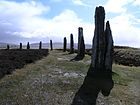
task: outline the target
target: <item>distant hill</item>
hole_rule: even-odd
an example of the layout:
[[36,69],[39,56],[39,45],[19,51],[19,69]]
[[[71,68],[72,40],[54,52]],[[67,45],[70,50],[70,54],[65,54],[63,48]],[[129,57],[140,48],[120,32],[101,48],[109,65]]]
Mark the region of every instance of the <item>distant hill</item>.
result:
[[[11,49],[15,49],[19,48],[19,44],[15,44],[9,43],[0,42],[0,49],[3,49],[7,48],[7,44],[8,46],[9,44]],[[53,44],[53,48],[56,49],[63,49],[63,43],[59,42],[54,42]],[[137,49],[139,48],[135,48],[127,46],[114,46],[115,49],[130,49],[128,48],[133,49]],[[38,49],[39,47],[39,43],[30,43],[30,48],[33,49]],[[43,49],[49,49],[50,47],[50,43],[43,43],[42,46]],[[92,47],[92,45],[91,44],[87,44],[85,45],[86,49],[91,49]],[[77,49],[78,47],[76,42],[74,45],[74,49]],[[23,44],[23,49],[26,49],[26,44]],[[68,43],[67,46],[68,50],[70,47],[70,43]]]
[[[55,49],[59,48],[57,49],[62,48],[63,48],[63,47],[62,43],[53,43],[53,48]],[[39,43],[34,43],[30,44],[31,49],[38,49],[39,47]],[[42,48],[46,49],[50,48],[50,43],[42,43]]]
[[6,43],[0,42],[0,49],[4,49],[7,48],[7,45],[11,46],[9,47],[13,49],[19,48],[18,47],[18,45],[9,43]]
[[[58,42],[54,42],[56,43],[53,43],[53,48],[56,49],[63,49],[63,43]],[[33,47],[34,49],[39,48],[39,43],[34,43],[30,44],[32,49]],[[50,48],[50,43],[43,43],[42,46],[44,48]],[[86,46],[86,49],[88,49],[92,48],[92,45],[88,44],[84,45]],[[77,43],[74,44],[74,49],[77,49]],[[70,48],[70,44],[68,42],[67,47],[68,48]]]

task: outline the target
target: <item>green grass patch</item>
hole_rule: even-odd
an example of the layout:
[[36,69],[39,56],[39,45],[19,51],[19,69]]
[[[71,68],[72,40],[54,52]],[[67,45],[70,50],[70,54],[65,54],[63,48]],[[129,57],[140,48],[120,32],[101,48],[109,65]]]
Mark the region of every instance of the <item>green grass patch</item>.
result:
[[113,75],[113,79],[116,84],[123,85],[128,85],[130,82],[135,80],[136,79],[140,79],[139,74],[140,76],[140,67],[131,67],[120,65],[113,64],[113,73],[114,71]]

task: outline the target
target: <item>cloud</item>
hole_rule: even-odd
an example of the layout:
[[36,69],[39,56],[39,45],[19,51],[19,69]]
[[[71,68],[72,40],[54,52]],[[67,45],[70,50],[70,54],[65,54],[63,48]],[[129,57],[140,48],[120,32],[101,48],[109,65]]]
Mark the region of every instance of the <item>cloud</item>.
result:
[[81,0],[72,0],[73,4],[83,6],[87,7],[91,7],[91,6],[85,3]]
[[75,22],[81,22],[82,20],[83,19],[79,19],[77,15],[74,11],[67,9],[63,11],[62,10],[62,14],[61,12],[57,17],[56,15],[53,19],[53,21],[58,22],[64,21]]
[[134,0],[133,5],[139,6],[140,4],[140,0]]
[[117,1],[112,0],[108,0],[106,4],[104,5],[106,10],[106,12],[115,13],[119,13],[126,12],[127,8],[125,6],[130,3],[134,1],[135,0],[115,0]]
[[64,0],[62,0],[49,0],[52,2],[60,2]]
[[140,23],[140,19],[136,18],[135,14],[133,13],[137,11],[132,12],[131,10],[131,12],[129,11],[130,7],[129,9],[130,6],[134,8],[136,8],[136,5],[139,5],[139,2],[134,0],[119,0],[115,1],[115,2],[114,4],[114,0],[108,0],[104,6],[105,6],[106,14],[111,13],[116,14],[110,18],[106,19],[110,21],[112,31],[114,39],[115,44],[120,45],[131,46],[136,47],[140,47],[140,41],[139,43],[140,38],[140,34],[139,36],[140,31],[140,27],[136,26]]
[[122,14],[119,16],[117,16],[111,19],[110,20],[112,32],[114,38],[115,44],[120,45],[131,46],[135,47],[133,46],[137,47],[140,46],[139,39],[140,41],[140,35],[139,37],[140,29],[140,28],[137,27],[133,25],[133,16],[129,14]]
[[[16,38],[15,39],[23,37],[28,38],[29,34],[26,34],[30,31],[28,30],[34,30],[34,27],[35,27],[38,28],[36,27],[38,26],[34,26],[32,24],[33,21],[37,20],[38,17],[44,12],[48,12],[50,8],[47,6],[45,6],[40,3],[36,3],[35,1],[27,2],[18,3],[13,1],[6,1],[2,0],[1,2],[0,0],[0,14],[1,12],[0,19],[0,29],[1,29],[0,33],[0,37],[5,37],[3,36],[7,37],[7,40],[9,40],[8,37],[11,38],[11,36]],[[32,26],[33,26],[33,27],[31,28],[28,27]],[[24,35],[20,34],[22,33],[24,33]],[[3,41],[3,39],[0,40],[1,41]],[[19,34],[17,34],[18,32]]]
[[[43,4],[33,1],[29,2],[24,2],[20,3],[8,1],[0,1],[0,13],[1,11],[0,20],[0,35],[1,39],[0,41],[5,41],[7,42],[11,40],[11,41],[15,42],[21,41],[25,41],[29,40],[34,42],[36,41],[52,39],[55,41],[62,41],[64,36],[66,36],[68,39],[69,41],[70,34],[73,33],[75,38],[75,42],[77,41],[78,35],[78,28],[79,26],[84,27],[84,33],[86,34],[90,34],[90,29],[89,31],[91,25],[90,23],[82,22],[84,21],[80,18],[78,16],[74,11],[68,9],[64,10],[59,14],[56,16],[52,17],[52,19],[49,19],[42,17],[43,12],[48,12],[52,9],[48,6],[44,6]],[[90,41],[88,40],[90,37],[87,38],[85,37],[87,43],[90,43]],[[4,11],[6,12],[1,12]]]
[[78,16],[74,11],[66,9],[67,10],[62,11],[58,16],[56,16],[50,20],[50,25],[48,26],[51,26],[50,33],[54,34],[53,35],[53,36],[62,37],[60,38],[67,37],[69,43],[69,38],[71,33],[73,33],[75,41],[76,42],[77,42],[78,36],[78,27],[83,27],[85,38],[86,43],[90,43],[91,45],[91,41],[93,40],[91,40],[93,36],[92,27],[94,30],[94,25],[90,23],[85,22],[80,18]]
[[[74,41],[77,42],[78,36],[78,27],[83,27],[84,36],[85,40],[86,43],[91,44],[92,42],[93,37],[94,33],[94,23],[88,22],[86,22],[81,18],[78,15],[74,10],[66,9],[62,10],[59,14],[56,15],[51,18],[47,18],[47,15],[51,14],[51,7],[43,4],[37,1],[23,2],[17,3],[19,2],[7,1],[4,0],[0,1],[0,14],[1,12],[0,19],[0,42],[9,42],[18,43],[22,41],[27,42],[27,41],[34,42],[41,41],[39,40],[45,41],[49,41],[49,39],[51,39],[56,42],[57,41],[61,42],[63,41],[63,37],[67,37],[69,43],[69,38],[71,33],[73,33],[74,37]],[[132,2],[131,6],[134,6],[135,1],[129,0],[122,0],[123,2],[119,0],[118,0],[116,4],[116,5],[120,5],[119,6],[115,8],[121,8],[117,10],[111,9],[109,6],[106,12],[108,16],[108,13],[116,13],[116,15],[114,15],[110,18],[106,19],[110,21],[110,23],[114,39],[115,44],[120,45],[124,45],[131,46],[140,47],[140,37],[139,32],[140,34],[140,28],[136,25],[139,25],[140,21],[140,19],[136,17],[133,13],[128,12],[128,9],[127,4]],[[111,5],[113,0],[107,0],[109,1],[105,4],[107,8],[107,6]],[[46,17],[43,17],[44,12],[46,15],[47,13]]]

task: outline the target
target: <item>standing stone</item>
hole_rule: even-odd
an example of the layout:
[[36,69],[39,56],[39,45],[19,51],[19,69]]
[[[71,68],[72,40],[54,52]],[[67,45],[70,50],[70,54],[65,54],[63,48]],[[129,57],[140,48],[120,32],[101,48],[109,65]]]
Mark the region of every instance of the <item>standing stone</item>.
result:
[[73,59],[71,60],[82,60],[84,58],[85,54],[85,46],[83,34],[83,29],[84,28],[80,27],[78,29],[78,52],[77,56]]
[[91,66],[87,74],[99,79],[107,82],[101,82],[99,88],[103,95],[107,96],[111,93],[110,92],[114,85],[114,83],[112,79],[112,62],[113,56],[112,58],[113,50],[113,42],[112,33],[110,28],[109,21],[106,22],[106,26],[104,31],[104,25],[105,13],[104,8],[100,6],[96,8],[95,17],[95,29],[93,41],[92,54],[91,62]]
[[30,45],[28,41],[27,45],[27,49],[30,49]]
[[7,50],[11,49],[10,48],[9,44],[7,44]]
[[67,44],[67,40],[65,36],[64,38],[64,43],[63,48],[63,52],[66,52]]
[[111,31],[109,23],[109,21],[107,21],[106,25],[105,29],[106,28],[104,32],[104,25],[105,13],[104,8],[100,6],[96,8],[95,17],[95,28],[93,41],[92,52],[91,67],[93,68],[94,72],[97,72],[99,76],[100,75],[112,77],[112,60],[113,44],[113,40]]
[[85,55],[85,47],[84,38],[82,34],[80,41],[80,44],[78,52],[78,55],[83,59]]
[[105,66],[106,70],[110,70],[108,71],[112,72],[112,68],[113,56],[113,51],[114,51],[113,47],[114,49],[113,44],[113,40],[112,33],[110,27],[109,21],[107,21],[106,24],[105,34],[106,42],[106,50],[105,54],[106,52],[105,56],[106,54],[105,59]]
[[105,12],[103,7],[101,6],[97,7],[96,6],[95,17],[95,28],[93,41],[92,50],[91,64],[87,74],[82,85],[74,97],[72,105],[96,105],[96,100],[98,96],[99,92],[101,92],[104,96],[108,96],[110,93],[110,92],[114,85],[114,83],[112,79],[112,60],[113,44],[113,40],[111,31],[109,23],[109,21],[107,21],[106,26],[104,31],[104,28]]
[[84,28],[80,27],[78,29],[78,51],[80,48],[80,43],[81,37],[83,34],[83,29]]
[[22,43],[20,43],[20,50],[22,50]]
[[104,64],[105,58],[104,60],[105,56],[104,58],[105,48],[105,41],[104,28],[105,12],[104,8],[100,6],[96,8],[95,15],[95,28],[93,41],[92,52],[92,60],[91,58],[92,62],[91,63],[93,67],[95,67],[97,69],[104,69]]
[[53,49],[53,47],[52,40],[50,40],[50,47],[52,51]]
[[78,55],[82,58],[84,58],[85,54],[85,46],[83,34],[83,28],[81,27],[79,27],[78,32]]
[[42,49],[42,42],[40,41],[39,45],[39,49]]
[[74,45],[73,34],[71,34],[70,37],[70,54],[73,54],[74,52]]

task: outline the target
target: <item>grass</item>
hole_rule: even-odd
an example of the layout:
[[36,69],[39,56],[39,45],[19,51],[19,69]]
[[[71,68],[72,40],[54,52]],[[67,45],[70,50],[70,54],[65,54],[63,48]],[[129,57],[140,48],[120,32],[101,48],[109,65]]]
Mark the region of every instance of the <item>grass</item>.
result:
[[[75,54],[68,54],[68,52],[64,52],[53,50],[55,51],[51,51],[49,55],[41,60],[31,64],[24,66],[24,68],[15,70],[12,75],[7,75],[3,78],[0,81],[0,105],[37,105],[70,105],[75,94],[83,82],[85,76],[89,67],[90,63],[90,56],[86,55],[84,59],[80,61],[69,61],[77,55]],[[136,105],[139,101],[139,94],[136,94],[135,91],[139,91],[139,84],[138,80],[140,79],[139,74],[140,76],[140,67],[130,67],[119,65],[113,64],[113,72],[115,72],[114,76],[113,74],[113,79],[115,83],[115,85],[109,97],[105,98],[101,95],[99,95],[99,97],[97,101],[97,105],[101,105],[98,103],[101,102],[107,103],[110,105]],[[134,83],[137,87],[133,87]]]
[[[127,68],[126,66],[124,70],[122,66],[115,65],[114,63],[113,68],[113,73],[114,71],[113,76],[113,80],[115,84],[124,85],[125,86],[126,85],[127,87],[128,83],[132,81],[132,78],[128,77],[126,73],[125,74],[125,69]],[[127,69],[126,71],[129,72]]]

